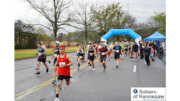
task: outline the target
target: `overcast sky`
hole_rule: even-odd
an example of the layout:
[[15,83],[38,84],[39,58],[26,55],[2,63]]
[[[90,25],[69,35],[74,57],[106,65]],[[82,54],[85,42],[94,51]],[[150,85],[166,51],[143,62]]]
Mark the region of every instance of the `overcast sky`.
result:
[[[146,22],[149,17],[154,15],[154,11],[156,11],[158,13],[166,12],[166,1],[164,0],[84,0],[84,2],[90,1],[88,2],[90,3],[94,3],[98,2],[99,5],[103,5],[106,6],[108,2],[109,4],[113,3],[117,3],[120,2],[120,4],[123,10],[126,11],[128,10],[128,5],[126,4],[129,4],[129,14],[136,18],[137,22]],[[14,16],[15,17],[14,20],[20,19],[21,20],[24,22],[29,23],[36,23],[36,21],[37,21],[43,24],[47,24],[47,20],[34,10],[30,9],[28,3],[22,2],[22,0],[14,0],[15,3]],[[71,31],[74,31],[75,29],[70,28]],[[50,32],[46,32],[49,34],[50,34]]]

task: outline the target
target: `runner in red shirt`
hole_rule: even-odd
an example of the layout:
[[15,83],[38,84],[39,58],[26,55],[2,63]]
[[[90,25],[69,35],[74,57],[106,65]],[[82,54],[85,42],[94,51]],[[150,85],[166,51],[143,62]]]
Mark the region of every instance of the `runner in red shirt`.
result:
[[68,87],[71,82],[70,77],[70,66],[73,65],[73,62],[70,56],[65,53],[65,46],[60,46],[60,55],[58,55],[58,58],[56,63],[54,67],[52,68],[52,70],[56,68],[55,67],[56,66],[59,64],[58,73],[58,78],[59,82],[56,89],[56,96],[55,101],[59,101],[58,95],[59,96],[60,89],[63,79],[67,80],[66,81],[66,84]]
[[101,62],[104,68],[104,72],[106,68],[106,67],[105,63],[107,55],[106,55],[108,50],[106,46],[105,48],[105,45],[102,45],[102,49],[101,47],[99,50],[101,54],[100,56],[101,58]]

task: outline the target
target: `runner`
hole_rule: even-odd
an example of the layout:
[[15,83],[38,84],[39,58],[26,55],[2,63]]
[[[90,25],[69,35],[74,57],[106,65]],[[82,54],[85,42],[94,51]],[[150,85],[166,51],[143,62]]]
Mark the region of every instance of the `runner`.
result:
[[122,55],[121,53],[122,57],[122,61],[124,57],[124,49],[125,45],[124,42],[121,42],[120,47],[121,45],[122,51]]
[[[42,47],[43,48],[45,49],[45,53],[46,52],[46,48],[43,43],[43,41],[41,41]],[[46,61],[44,62],[49,62],[50,65],[51,61],[46,58],[46,54],[45,55],[45,59]]]
[[[55,44],[54,51],[54,55],[50,58],[54,58],[53,66],[54,66],[57,60],[57,56],[60,54],[59,49],[59,41],[56,41]],[[56,84],[56,79],[57,75],[56,71],[57,73],[57,66],[59,65],[55,66],[54,73],[54,82],[53,80],[52,84]]]
[[[101,60],[100,56],[101,54],[99,50],[98,52],[99,56],[99,63],[101,66]],[[102,48],[101,42],[100,41],[98,48],[98,50],[101,48]]]
[[127,57],[129,47],[127,41],[125,44],[125,53]]
[[77,47],[75,51],[76,53],[76,58],[78,62],[78,60],[79,53],[78,52],[79,48]]
[[85,58],[85,50],[84,52],[85,46],[82,44],[84,43],[81,43],[81,47],[83,50],[84,51],[82,55],[83,55],[83,59],[85,63],[87,62],[84,60]]
[[[112,41],[110,47],[112,49],[113,49],[114,45]],[[111,54],[111,59],[114,52],[112,50]]]
[[119,58],[120,60],[120,53],[121,55],[122,51],[121,47],[118,43],[117,41],[116,44],[113,48],[115,61],[116,60],[117,60],[117,64],[116,68],[118,68],[118,65],[120,62]]
[[37,68],[38,72],[34,74],[39,75],[40,73],[40,65],[42,61],[45,66],[46,68],[46,73],[48,73],[48,68],[46,63],[44,62],[46,61],[45,58],[45,54],[46,52],[44,48],[42,48],[42,44],[40,43],[38,43],[38,53],[37,53],[38,55],[38,59],[37,62],[38,60],[37,64]]
[[132,48],[133,48],[133,52],[134,58],[133,60],[135,61],[138,60],[138,52],[139,48],[136,42],[134,42],[134,44]]
[[149,44],[147,43],[148,44],[144,44],[144,47],[146,48],[143,49],[145,54],[145,59],[146,63],[144,63],[148,65],[146,66],[150,66],[150,62],[149,59],[151,48],[149,48]]
[[106,45],[102,45],[102,49],[101,47],[99,50],[101,53],[100,58],[101,56],[101,61],[104,68],[104,72],[106,68],[105,62],[106,60],[106,54],[108,50],[105,46]]
[[109,61],[110,61],[112,49],[110,46],[110,45],[106,48],[108,49],[108,53]]
[[59,94],[61,85],[63,81],[64,78],[66,81],[66,85],[69,86],[71,82],[70,77],[70,66],[73,65],[73,62],[70,56],[65,53],[65,46],[60,46],[60,55],[58,55],[57,61],[54,67],[52,69],[53,71],[56,67],[55,66],[57,66],[59,63],[58,74],[58,80],[59,80],[56,90],[56,97],[54,101],[59,101]]
[[84,62],[84,57],[83,56],[84,52],[81,45],[79,46],[78,55],[79,53],[78,58],[78,66],[77,70],[80,70],[80,60],[83,64]]
[[[92,68],[92,71],[96,70],[94,68],[94,59],[96,52],[94,47],[93,46],[92,42],[90,41],[89,41],[88,54],[88,63],[90,66],[90,71]],[[91,66],[93,66],[93,70],[92,67]]]

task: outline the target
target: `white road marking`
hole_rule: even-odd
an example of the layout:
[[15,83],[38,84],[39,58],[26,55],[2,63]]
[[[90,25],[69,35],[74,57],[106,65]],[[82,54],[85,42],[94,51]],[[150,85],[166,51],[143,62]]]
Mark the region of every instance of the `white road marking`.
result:
[[134,65],[134,68],[133,72],[136,72],[136,65]]

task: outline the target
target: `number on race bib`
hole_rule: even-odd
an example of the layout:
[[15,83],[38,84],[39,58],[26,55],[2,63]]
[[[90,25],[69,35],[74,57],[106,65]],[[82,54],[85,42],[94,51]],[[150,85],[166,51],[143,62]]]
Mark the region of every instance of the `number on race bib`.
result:
[[58,54],[54,54],[55,58],[57,55]]
[[81,55],[80,58],[83,58]]
[[100,54],[104,55],[107,53],[103,52]]
[[117,54],[119,51],[120,50],[116,50]]
[[62,69],[62,64],[66,65],[65,64],[65,62],[59,62],[59,65]]

